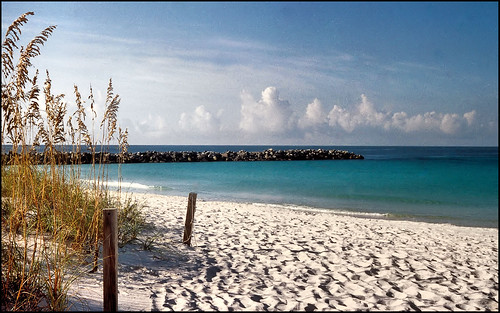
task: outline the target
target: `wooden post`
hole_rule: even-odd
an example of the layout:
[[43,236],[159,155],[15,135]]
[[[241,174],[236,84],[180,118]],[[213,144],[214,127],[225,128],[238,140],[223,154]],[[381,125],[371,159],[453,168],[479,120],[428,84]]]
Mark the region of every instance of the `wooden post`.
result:
[[117,215],[117,209],[113,208],[108,208],[103,210],[103,307],[104,311],[116,312],[118,305],[118,277],[117,273],[118,253],[118,238]]
[[187,212],[186,216],[184,233],[183,238],[183,243],[189,246],[191,245],[192,229],[194,220],[194,216],[196,205],[196,201],[197,193],[191,192],[193,193],[189,193],[188,202]]

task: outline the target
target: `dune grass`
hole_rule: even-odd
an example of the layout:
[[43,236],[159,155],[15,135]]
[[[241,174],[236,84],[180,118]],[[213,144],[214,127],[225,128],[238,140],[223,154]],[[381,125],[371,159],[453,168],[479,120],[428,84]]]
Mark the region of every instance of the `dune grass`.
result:
[[[12,145],[12,158],[1,158],[1,189],[2,203],[1,214],[2,290],[1,295],[2,311],[58,311],[67,309],[67,291],[73,280],[87,272],[97,271],[99,264],[99,252],[102,242],[102,209],[108,207],[119,208],[119,237],[121,245],[134,239],[145,222],[138,204],[129,199],[112,198],[106,186],[107,171],[103,154],[96,154],[96,150],[106,151],[110,144],[118,143],[122,153],[126,153],[128,132],[117,126],[117,114],[121,97],[114,94],[111,78],[107,89],[104,116],[99,120],[94,109],[95,103],[91,87],[87,100],[83,100],[77,86],[73,90],[76,109],[73,113],[68,113],[64,94],[54,95],[51,90],[51,81],[48,70],[42,89],[38,86],[39,71],[32,66],[31,60],[39,55],[42,47],[57,26],[49,26],[25,46],[19,47],[22,27],[34,13],[27,12],[14,21],[7,30],[2,46],[2,128],[1,137],[2,147],[6,144]],[[83,146],[91,150],[93,159],[90,177],[81,177],[80,153]],[[31,154],[34,150],[44,148],[44,164],[36,164]],[[64,165],[59,158],[59,151],[72,152],[71,164]],[[88,130],[87,123],[91,123],[93,131],[97,124],[100,134]],[[81,179],[91,180],[90,186],[82,186]]]

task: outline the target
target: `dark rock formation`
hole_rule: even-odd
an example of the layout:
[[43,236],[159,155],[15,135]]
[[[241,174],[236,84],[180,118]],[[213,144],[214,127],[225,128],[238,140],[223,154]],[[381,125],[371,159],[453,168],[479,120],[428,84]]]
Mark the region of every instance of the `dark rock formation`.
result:
[[[126,153],[122,155],[115,153],[96,153],[95,157],[96,163],[111,163],[143,163],[193,162],[235,161],[265,161],[320,160],[333,160],[364,159],[364,157],[351,152],[338,150],[308,149],[277,150],[269,149],[258,152],[250,152],[241,150],[237,152],[229,151],[222,153],[210,151],[196,152],[192,151],[176,152],[178,151],[161,152],[151,151],[131,153]],[[58,152],[56,156],[56,162],[64,164],[73,163],[89,164],[92,163],[92,154],[88,152],[80,153],[79,160],[77,154]],[[30,156],[34,158],[34,163],[41,164],[47,162],[44,153],[34,152]],[[2,154],[2,159],[8,163],[13,156],[12,151],[7,154]]]

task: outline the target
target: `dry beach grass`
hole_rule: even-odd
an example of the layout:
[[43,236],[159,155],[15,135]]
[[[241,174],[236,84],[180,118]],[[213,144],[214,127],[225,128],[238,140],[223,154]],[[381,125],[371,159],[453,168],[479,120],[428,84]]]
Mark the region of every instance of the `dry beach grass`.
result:
[[[108,86],[105,103],[105,113],[101,120],[97,120],[94,108],[94,99],[91,87],[89,96],[90,108],[86,108],[78,89],[74,87],[76,111],[68,115],[64,94],[55,95],[52,91],[52,83],[48,70],[42,90],[38,84],[38,70],[32,69],[32,59],[40,55],[40,50],[56,27],[50,25],[25,46],[20,46],[21,28],[34,12],[27,12],[14,21],[7,30],[2,46],[2,122],[1,143],[12,145],[13,156],[9,158],[2,157],[1,170],[2,190],[2,254],[1,299],[2,311],[63,310],[67,307],[66,293],[73,280],[86,270],[75,265],[82,265],[86,256],[94,254],[90,270],[96,270],[101,242],[102,209],[108,206],[121,204],[108,196],[104,183],[107,178],[105,166],[101,166],[104,160],[93,157],[93,165],[89,180],[93,182],[90,188],[81,186],[79,151],[82,144],[88,146],[95,157],[96,148],[103,150],[113,141],[117,140],[123,152],[127,149],[127,132],[117,128],[116,116],[120,99],[118,95],[114,95],[111,79]],[[37,165],[29,152],[44,144],[45,159],[44,165]],[[101,138],[93,131],[87,131],[86,112],[91,112],[91,126],[98,122]],[[59,150],[72,152],[72,162],[66,166],[61,163]],[[134,234],[123,228],[135,223],[123,222],[122,234]],[[133,214],[121,217],[122,222],[139,216]],[[134,213],[133,204],[124,202],[130,207],[122,212]]]

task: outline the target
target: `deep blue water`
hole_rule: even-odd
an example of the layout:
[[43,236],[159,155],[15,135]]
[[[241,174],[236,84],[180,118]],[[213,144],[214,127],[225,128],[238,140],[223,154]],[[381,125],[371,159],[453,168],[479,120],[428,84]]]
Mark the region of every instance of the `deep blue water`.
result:
[[[212,151],[219,152],[244,150],[249,151],[261,151],[267,149],[318,148],[347,150],[364,156],[365,160],[280,161],[246,162],[157,163],[121,165],[122,190],[186,196],[191,192],[198,192],[198,199],[270,203],[355,212],[387,214],[391,218],[498,228],[498,147],[388,147],[274,146],[130,146],[129,152],[148,151]],[[118,164],[108,165],[110,187],[115,189],[118,179]],[[83,170],[89,166],[83,165]]]

